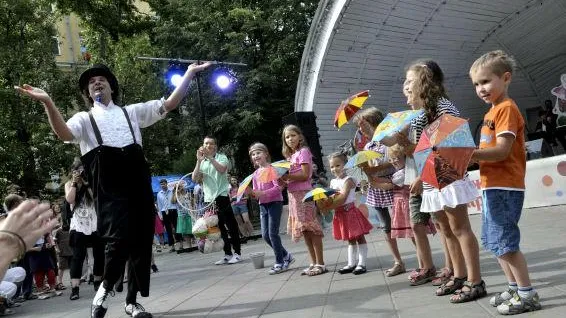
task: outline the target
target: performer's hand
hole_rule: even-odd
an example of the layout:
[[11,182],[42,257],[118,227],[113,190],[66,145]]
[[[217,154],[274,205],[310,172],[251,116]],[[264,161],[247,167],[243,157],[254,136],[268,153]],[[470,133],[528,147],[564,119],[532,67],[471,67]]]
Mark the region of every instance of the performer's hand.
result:
[[187,72],[192,72],[190,73],[195,74],[209,67],[209,66],[213,64],[210,62],[205,62],[207,63],[200,64],[194,63],[188,66]]
[[29,97],[35,100],[45,103],[49,102],[51,99],[49,95],[43,90],[39,88],[33,87],[27,84],[24,84],[23,87],[18,86],[14,86],[15,89],[21,94]]

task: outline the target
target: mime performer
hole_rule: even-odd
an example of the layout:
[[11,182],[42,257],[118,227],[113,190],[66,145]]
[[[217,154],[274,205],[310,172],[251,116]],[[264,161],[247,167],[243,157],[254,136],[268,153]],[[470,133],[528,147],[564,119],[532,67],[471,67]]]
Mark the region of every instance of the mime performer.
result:
[[180,83],[169,97],[121,107],[114,104],[119,94],[118,81],[109,68],[101,64],[96,64],[82,73],[79,80],[79,87],[90,110],[77,113],[66,122],[50,97],[44,90],[26,84],[21,87],[14,87],[20,93],[42,102],[52,129],[61,140],[80,144],[81,159],[93,190],[93,196],[98,217],[98,231],[105,241],[106,245],[103,282],[97,291],[91,306],[91,318],[101,318],[105,316],[108,306],[108,296],[113,294],[114,285],[124,271],[126,261],[130,262],[128,275],[129,279],[125,305],[125,312],[132,317],[141,318],[153,317],[137,301],[137,292],[143,297],[149,297],[150,270],[154,224],[154,208],[150,172],[142,148],[141,128],[148,127],[166,116],[168,112],[176,108],[185,95],[190,82],[196,73],[208,67],[210,63],[198,65],[193,64],[189,66]]

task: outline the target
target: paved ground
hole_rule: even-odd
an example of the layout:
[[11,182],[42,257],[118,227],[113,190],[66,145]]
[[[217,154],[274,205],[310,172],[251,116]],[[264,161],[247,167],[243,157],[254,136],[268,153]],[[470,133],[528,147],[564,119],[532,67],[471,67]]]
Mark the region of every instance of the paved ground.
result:
[[[360,276],[337,274],[334,269],[344,266],[347,251],[345,243],[334,241],[329,233],[325,239],[325,257],[330,273],[315,277],[300,276],[300,271],[308,262],[306,250],[303,243],[291,244],[287,236],[283,242],[295,256],[297,260],[292,270],[278,275],[270,276],[266,274],[267,268],[258,270],[254,269],[248,255],[253,252],[266,251],[266,266],[272,264],[273,258],[261,240],[253,241],[245,245],[243,250],[245,261],[237,265],[216,266],[212,265],[222,254],[205,255],[195,252],[181,255],[166,254],[156,257],[160,272],[152,276],[151,297],[139,300],[158,317],[330,317],[449,317],[484,317],[497,316],[496,311],[490,305],[487,297],[478,301],[459,305],[450,304],[447,297],[436,297],[431,284],[410,288],[405,274],[390,278],[384,276],[383,271],[391,265],[391,258],[379,233],[373,233],[367,238],[370,245],[368,273]],[[543,301],[543,310],[522,316],[535,317],[563,317],[566,307],[566,206],[526,210],[521,223],[523,237],[522,246],[527,258],[533,281]],[[81,290],[82,299],[72,302],[68,300],[69,291],[54,299],[29,301],[19,308],[15,317],[89,317],[89,305],[93,295],[92,286],[82,285]],[[489,253],[481,251],[482,272],[490,294],[504,289],[506,281],[495,260]],[[127,317],[123,310],[124,294],[117,294],[112,300],[107,317]],[[399,245],[408,267],[414,267],[416,263],[414,251],[409,241],[403,240]],[[442,265],[442,253],[437,236],[431,240],[437,267]],[[479,233],[480,215],[475,215],[471,218],[474,229]]]

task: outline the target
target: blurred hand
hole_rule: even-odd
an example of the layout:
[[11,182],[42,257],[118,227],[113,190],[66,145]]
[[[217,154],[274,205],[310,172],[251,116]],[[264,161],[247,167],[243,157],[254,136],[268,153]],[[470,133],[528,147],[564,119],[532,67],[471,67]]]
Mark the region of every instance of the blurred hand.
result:
[[58,224],[57,220],[51,218],[53,214],[49,204],[44,203],[40,204],[35,200],[26,200],[15,209],[9,213],[5,220],[0,223],[0,230],[3,230],[13,232],[21,236],[29,250],[33,247],[35,243],[40,237],[53,230]]

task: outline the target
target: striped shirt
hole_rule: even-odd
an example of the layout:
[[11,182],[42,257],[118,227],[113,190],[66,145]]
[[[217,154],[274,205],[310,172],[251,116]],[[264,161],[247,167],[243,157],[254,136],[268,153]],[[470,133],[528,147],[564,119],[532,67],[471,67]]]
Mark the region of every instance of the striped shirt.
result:
[[[430,123],[427,116],[424,111],[422,114],[412,120],[410,126],[410,135],[413,141],[418,144],[420,138],[423,131]],[[445,98],[442,98],[438,101],[436,118],[435,116],[434,120],[445,114],[448,114],[456,117],[460,117],[460,113],[453,103],[449,100]],[[436,189],[429,184],[423,181],[423,191],[430,191]],[[467,173],[466,173],[464,177],[467,177]]]
[[[410,132],[414,142],[417,144],[424,128],[430,124],[427,116],[424,111],[422,114],[412,120],[410,124]],[[441,98],[438,102],[437,109],[436,119],[445,114],[448,114],[453,116],[460,117],[460,113],[452,102],[445,98]]]

